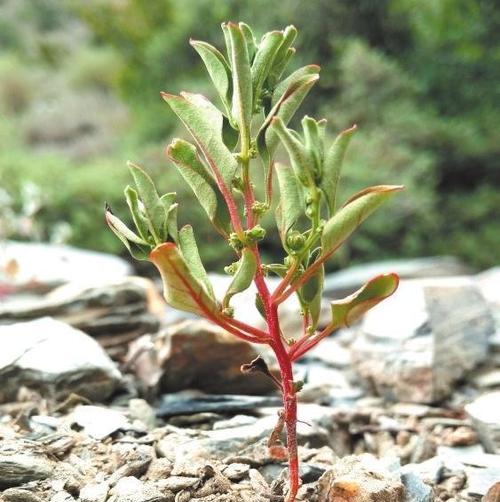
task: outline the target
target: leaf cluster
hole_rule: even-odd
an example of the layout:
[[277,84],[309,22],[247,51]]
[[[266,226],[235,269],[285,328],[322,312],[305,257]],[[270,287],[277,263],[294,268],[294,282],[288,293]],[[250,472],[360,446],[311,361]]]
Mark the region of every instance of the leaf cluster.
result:
[[[224,23],[222,27],[225,43],[224,52],[203,41],[191,40],[190,44],[200,56],[219,98],[219,104],[214,104],[202,95],[183,92],[179,95],[162,93],[163,98],[191,135],[193,143],[177,138],[166,149],[167,156],[188,184],[216,230],[235,251],[236,261],[225,269],[234,276],[222,302],[216,299],[201,260],[191,226],[177,229],[177,205],[173,192],[159,196],[149,176],[139,166],[129,165],[137,188],[126,187],[125,195],[137,231],[130,230],[107,208],[106,215],[108,223],[135,258],[152,260],[163,277],[166,299],[172,306],[214,319],[221,316],[232,317],[231,298],[249,287],[257,276],[272,273],[284,278],[272,298],[277,305],[295,293],[301,304],[306,336],[312,335],[318,324],[324,280],[324,263],[368,216],[402,187],[387,185],[369,187],[354,195],[341,206],[336,199],[344,156],[356,126],[343,130],[329,146],[325,140],[326,120],[317,120],[307,116],[301,120],[301,133],[287,127],[301,103],[318,79],[320,67],[308,65],[286,74],[286,69],[295,52],[293,45],[297,32],[293,26],[267,33],[258,41],[246,23]],[[258,246],[266,233],[259,223],[261,216],[272,208],[273,188],[279,188],[279,202],[275,210],[275,217],[285,257],[282,263],[261,264]],[[376,303],[375,299],[384,297],[375,286],[363,292],[363,305]],[[276,163],[275,158],[280,143],[288,155],[289,164]],[[255,199],[254,183],[259,180],[266,198],[261,201]],[[257,297],[257,305],[265,317],[264,299]],[[394,285],[396,279],[383,277]]]

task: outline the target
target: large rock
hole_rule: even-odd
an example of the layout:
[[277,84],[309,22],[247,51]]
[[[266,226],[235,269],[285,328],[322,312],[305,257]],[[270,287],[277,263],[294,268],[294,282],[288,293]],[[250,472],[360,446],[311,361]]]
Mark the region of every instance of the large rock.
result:
[[487,270],[477,275],[476,279],[483,295],[489,304],[495,320],[496,326],[496,330],[500,335],[500,290],[499,286],[500,282],[500,265]]
[[245,375],[240,372],[241,364],[248,363],[259,355],[256,346],[240,339],[205,320],[187,320],[170,327],[154,336],[145,335],[131,345],[128,358],[132,363],[137,376],[147,389],[154,389],[158,387],[163,392],[173,392],[191,388],[198,389],[209,393],[258,394],[269,392],[275,388],[271,380],[259,374]]
[[62,322],[49,318],[42,318],[37,320],[0,327],[0,338],[2,346],[0,353],[0,381],[4,383],[0,388],[0,402],[14,400],[21,385],[36,390],[47,396],[62,398],[73,392],[92,400],[101,401],[109,397],[119,383],[122,375],[97,342],[84,333]]
[[500,453],[500,391],[494,391],[482,395],[465,407],[466,411],[476,428],[480,436],[483,445],[488,453]]
[[324,473],[318,483],[318,502],[334,502],[338,501],[353,502],[404,502],[404,488],[399,474],[390,470],[380,461],[373,456],[368,454],[357,456],[348,456],[338,460],[332,468]]
[[33,243],[6,241],[0,247],[0,286],[3,280],[4,284],[13,288],[47,290],[64,283],[94,280],[96,282],[118,280],[131,274],[131,266],[124,260],[115,256],[102,253],[74,248],[69,246],[40,243]]
[[27,298],[22,296],[13,295],[7,298],[0,306],[0,324],[6,324],[49,316],[67,323],[99,339],[102,345],[108,348],[110,354],[114,356],[123,355],[126,351],[126,343],[147,332],[156,331],[159,324],[158,318],[149,311],[150,304],[154,302],[156,291],[151,281],[137,277],[130,277],[111,281],[104,278],[100,280],[92,278],[79,282],[74,282],[58,287],[45,295]]
[[31,482],[45,479],[51,476],[54,470],[55,464],[42,450],[35,447],[31,441],[5,441],[0,443],[0,490],[6,488],[19,486]]
[[425,403],[432,403],[450,395],[454,383],[487,357],[489,338],[494,329],[493,320],[487,304],[475,282],[467,277],[403,281],[395,294],[368,313],[365,317],[358,337],[352,346],[353,361],[360,376],[372,385],[377,393],[389,399]]

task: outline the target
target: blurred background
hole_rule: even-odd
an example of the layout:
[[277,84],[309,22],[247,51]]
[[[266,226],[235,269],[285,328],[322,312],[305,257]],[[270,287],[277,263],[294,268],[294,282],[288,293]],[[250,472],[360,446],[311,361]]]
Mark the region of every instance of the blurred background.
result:
[[[370,184],[405,184],[407,192],[369,221],[330,265],[332,270],[353,263],[391,258],[454,255],[478,271],[495,265],[499,260],[500,234],[498,226],[500,130],[500,12],[494,0],[347,0],[300,1],[128,0],[0,0],[0,240],[8,239],[67,243],[83,248],[123,254],[123,246],[104,225],[103,206],[107,200],[118,214],[126,215],[122,191],[130,179],[125,163],[128,158],[144,166],[153,176],[162,192],[177,190],[181,204],[180,219],[194,224],[209,269],[218,270],[232,259],[224,243],[215,236],[173,166],[166,161],[163,150],[172,137],[184,133],[158,92],[186,90],[214,95],[198,54],[187,44],[190,36],[220,47],[224,44],[219,24],[227,19],[250,23],[257,35],[293,24],[300,30],[293,67],[314,62],[322,66],[321,79],[298,113],[328,118],[332,135],[356,122],[359,127],[344,164],[343,197]],[[277,237],[267,243],[266,254],[275,256],[279,253]]]

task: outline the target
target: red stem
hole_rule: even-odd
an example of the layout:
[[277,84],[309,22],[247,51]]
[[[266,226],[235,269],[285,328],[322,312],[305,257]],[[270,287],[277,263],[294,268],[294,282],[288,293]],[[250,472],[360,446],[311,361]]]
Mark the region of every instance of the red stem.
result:
[[270,345],[276,356],[280,369],[283,398],[284,413],[287,441],[289,472],[289,491],[285,502],[294,502],[299,486],[299,467],[297,449],[297,436],[296,432],[297,416],[297,399],[294,384],[291,358],[288,353],[281,336],[278,313],[278,305],[273,301],[263,275],[260,263],[260,256],[257,245],[253,249],[256,256],[258,266],[255,281],[257,288],[262,299],[266,315],[267,323],[272,340]]
[[[292,361],[281,336],[278,313],[278,306],[270,292],[264,278],[261,259],[258,245],[254,244],[250,248],[256,258],[257,268],[254,281],[263,303],[270,339],[269,344],[275,353],[280,369],[287,443],[289,471],[289,490],[287,495],[286,502],[294,502],[299,488],[299,473],[296,426],[297,422],[297,399],[293,380]],[[248,164],[243,169],[244,201],[247,227],[252,228],[255,224],[255,216],[252,209],[255,199],[251,183],[248,174]]]
[[293,346],[289,352],[289,355],[292,361],[295,361],[301,357],[307,352],[317,345],[323,339],[328,336],[334,331],[339,328],[339,325],[328,324],[320,333],[310,337],[305,337],[300,340]]
[[233,318],[226,318],[225,321],[229,324],[235,327],[256,337],[261,339],[267,343],[271,340],[268,333],[245,323],[237,320]]

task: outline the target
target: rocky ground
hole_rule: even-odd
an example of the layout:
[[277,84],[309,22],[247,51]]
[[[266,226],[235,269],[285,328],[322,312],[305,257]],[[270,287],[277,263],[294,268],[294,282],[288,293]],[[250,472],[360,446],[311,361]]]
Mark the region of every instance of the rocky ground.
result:
[[[153,282],[131,276],[127,265],[114,258],[62,248],[38,247],[36,253],[47,253],[43,269],[32,264],[33,250],[11,243],[0,251],[0,500],[7,502],[86,502],[281,501],[286,483],[286,464],[270,456],[265,443],[276,422],[281,402],[269,380],[241,374],[238,368],[258,355],[255,348],[230,336],[202,320],[186,318],[166,309]],[[296,365],[297,378],[303,380],[298,429],[302,468],[300,500],[323,502],[355,502],[500,501],[500,271],[495,269],[474,275],[453,259],[429,259],[371,265],[328,277],[326,290],[331,299],[350,291],[374,273],[393,268],[405,277],[397,294],[367,315],[360,325],[334,335]],[[293,302],[282,309],[282,320],[290,337],[298,329]],[[250,292],[235,303],[238,318],[257,321],[249,305]],[[216,290],[225,288],[226,278],[213,276]],[[273,367],[270,353],[260,353]]]

